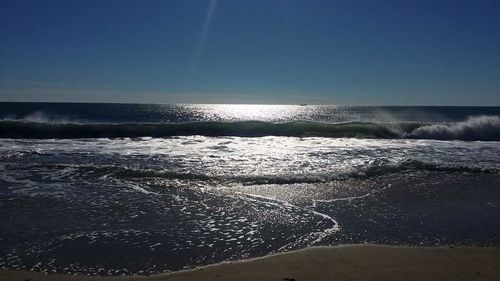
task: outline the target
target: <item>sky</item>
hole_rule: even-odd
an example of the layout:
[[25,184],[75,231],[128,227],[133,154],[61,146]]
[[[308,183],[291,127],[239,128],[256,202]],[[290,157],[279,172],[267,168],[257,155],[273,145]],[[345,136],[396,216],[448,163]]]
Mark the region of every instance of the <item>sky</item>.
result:
[[246,0],[160,0],[52,1],[0,0],[0,101],[35,101],[170,103],[337,104],[362,105],[500,105],[500,1],[472,0],[468,1],[382,0]]

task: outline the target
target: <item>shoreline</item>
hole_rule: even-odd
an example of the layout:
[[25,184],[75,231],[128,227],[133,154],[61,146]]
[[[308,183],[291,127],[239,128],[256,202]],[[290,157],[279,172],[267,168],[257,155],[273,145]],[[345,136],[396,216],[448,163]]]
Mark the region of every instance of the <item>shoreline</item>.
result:
[[79,276],[59,274],[46,274],[30,271],[0,270],[0,280],[25,281],[100,281],[113,280],[128,281],[167,280],[171,281],[196,280],[307,280],[412,280],[500,280],[500,247],[489,248],[460,246],[456,247],[426,247],[371,245],[345,245],[341,246],[320,246],[245,260],[215,264],[182,271],[146,276],[112,276],[108,277],[92,276]]

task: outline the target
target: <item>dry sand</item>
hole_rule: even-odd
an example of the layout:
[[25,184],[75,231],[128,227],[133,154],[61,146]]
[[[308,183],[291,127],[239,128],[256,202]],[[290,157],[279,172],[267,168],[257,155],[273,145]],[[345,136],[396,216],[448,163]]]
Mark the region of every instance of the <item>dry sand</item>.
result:
[[500,280],[500,248],[450,247],[402,247],[367,245],[360,246],[318,247],[233,263],[224,263],[175,273],[154,275],[149,277],[92,277],[57,275],[44,275],[36,272],[16,271],[0,271],[0,280],[25,281],[39,281],[43,280],[52,281],[82,281],[86,280],[95,281],[122,281],[127,280],[142,281],[153,280],[158,281],[167,280],[171,281],[184,280],[273,280],[277,281],[294,280],[298,281],[307,280],[374,280],[423,280],[427,281],[438,280]]

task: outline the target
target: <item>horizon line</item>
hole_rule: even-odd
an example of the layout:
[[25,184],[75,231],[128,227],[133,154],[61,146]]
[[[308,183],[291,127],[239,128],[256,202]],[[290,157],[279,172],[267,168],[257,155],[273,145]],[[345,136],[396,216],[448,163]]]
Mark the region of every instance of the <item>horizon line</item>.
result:
[[42,103],[51,104],[49,103],[58,104],[109,104],[152,105],[246,105],[267,106],[265,105],[274,106],[340,106],[363,107],[500,107],[500,105],[451,105],[433,104],[429,105],[417,104],[395,104],[391,105],[383,104],[333,104],[293,103],[285,103],[281,104],[277,103],[196,103],[174,102],[173,103],[161,102],[153,103],[155,102],[111,102],[107,101],[101,102],[77,101],[4,101],[0,100],[0,103]]

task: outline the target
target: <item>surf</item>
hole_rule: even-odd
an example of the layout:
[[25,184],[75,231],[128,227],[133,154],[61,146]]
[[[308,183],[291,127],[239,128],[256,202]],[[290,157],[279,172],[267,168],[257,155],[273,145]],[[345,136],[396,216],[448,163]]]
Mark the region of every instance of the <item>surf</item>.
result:
[[460,122],[431,124],[415,122],[358,122],[332,123],[312,121],[276,122],[254,121],[235,121],[231,122],[221,121],[161,123],[83,123],[39,122],[20,120],[0,120],[0,138],[51,139],[98,138],[171,137],[197,135],[213,137],[224,136],[251,137],[276,136],[297,137],[359,138],[380,139],[399,139],[403,138],[418,139],[481,141],[500,141],[500,116],[474,116]]

